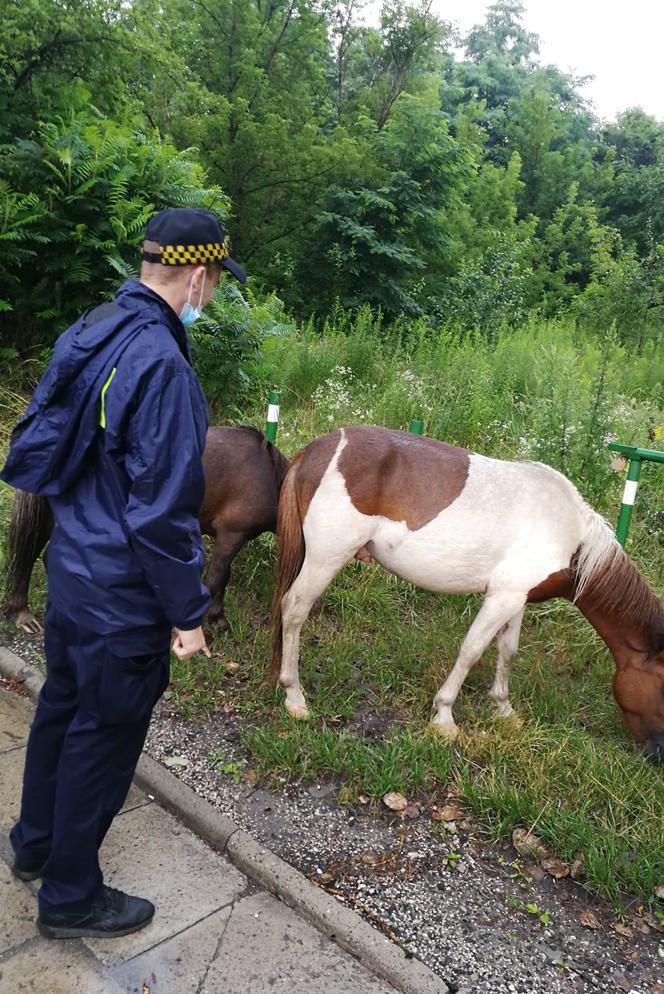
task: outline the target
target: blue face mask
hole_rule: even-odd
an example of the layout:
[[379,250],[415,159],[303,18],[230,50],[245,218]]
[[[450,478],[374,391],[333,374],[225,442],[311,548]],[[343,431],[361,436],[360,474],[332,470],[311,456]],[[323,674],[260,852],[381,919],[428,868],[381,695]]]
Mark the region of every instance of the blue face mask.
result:
[[179,317],[186,329],[189,327],[201,317],[202,309],[202,302],[205,285],[205,278],[204,278],[199,301],[198,307],[194,308],[191,303],[192,285],[190,285],[189,296],[181,311]]

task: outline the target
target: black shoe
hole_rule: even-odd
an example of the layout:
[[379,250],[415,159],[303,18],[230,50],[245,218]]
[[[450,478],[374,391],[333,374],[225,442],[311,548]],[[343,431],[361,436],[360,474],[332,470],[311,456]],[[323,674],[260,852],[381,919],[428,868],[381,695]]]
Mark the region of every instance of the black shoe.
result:
[[15,857],[12,867],[12,872],[15,877],[25,882],[34,880],[40,877],[46,865],[46,860],[37,861],[28,859],[21,859]]
[[108,887],[103,887],[103,892],[88,912],[40,914],[37,923],[39,931],[44,937],[53,939],[86,938],[108,938],[125,936],[141,929],[151,921],[155,912],[155,907],[150,901],[129,895]]

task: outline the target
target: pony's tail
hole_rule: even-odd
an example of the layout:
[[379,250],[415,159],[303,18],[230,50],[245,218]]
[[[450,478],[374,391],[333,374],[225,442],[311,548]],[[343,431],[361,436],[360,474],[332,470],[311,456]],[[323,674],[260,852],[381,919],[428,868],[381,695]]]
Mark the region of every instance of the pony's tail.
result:
[[277,578],[272,607],[272,658],[268,676],[275,683],[281,670],[283,625],[282,616],[282,601],[301,571],[305,553],[305,545],[297,491],[297,475],[299,460],[295,460],[290,466],[281,488],[277,524]]
[[591,583],[595,585],[598,580],[610,576],[613,568],[625,555],[609,523],[592,509],[588,508],[590,516],[588,529],[577,551],[572,568],[574,602],[578,601]]
[[28,592],[34,564],[48,542],[53,525],[53,517],[47,498],[16,490],[13,504],[5,551],[5,594],[1,609],[4,614],[15,615],[28,609]]

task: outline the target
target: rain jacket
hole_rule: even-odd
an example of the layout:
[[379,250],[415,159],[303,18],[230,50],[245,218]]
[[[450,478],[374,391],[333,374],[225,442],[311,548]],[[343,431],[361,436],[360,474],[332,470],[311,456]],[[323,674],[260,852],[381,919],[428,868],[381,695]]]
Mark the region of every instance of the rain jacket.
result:
[[8,460],[0,476],[9,485],[48,497],[56,520],[47,555],[50,600],[59,611],[90,631],[128,641],[134,651],[158,649],[173,626],[186,630],[199,627],[209,604],[209,593],[201,581],[203,554],[198,516],[204,493],[202,458],[208,422],[207,405],[193,368],[185,328],[169,304],[146,286],[131,279],[121,287],[114,301],[88,312],[58,339],[53,357],[13,435]]

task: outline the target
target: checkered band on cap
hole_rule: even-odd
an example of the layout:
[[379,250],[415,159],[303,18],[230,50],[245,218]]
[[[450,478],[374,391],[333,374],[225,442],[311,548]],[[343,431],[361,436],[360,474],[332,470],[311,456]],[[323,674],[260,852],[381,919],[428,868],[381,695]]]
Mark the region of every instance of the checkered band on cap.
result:
[[217,261],[221,261],[229,256],[228,246],[226,242],[211,243],[194,245],[166,245],[160,247],[161,255],[161,263],[165,265],[178,265],[201,264]]

